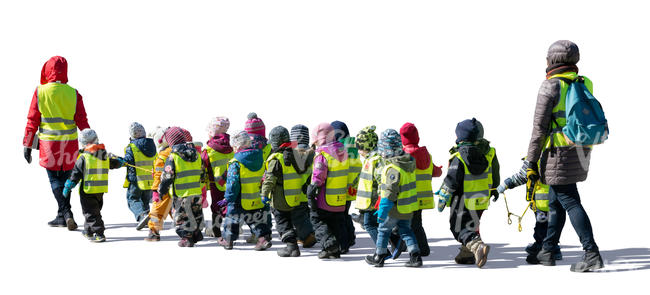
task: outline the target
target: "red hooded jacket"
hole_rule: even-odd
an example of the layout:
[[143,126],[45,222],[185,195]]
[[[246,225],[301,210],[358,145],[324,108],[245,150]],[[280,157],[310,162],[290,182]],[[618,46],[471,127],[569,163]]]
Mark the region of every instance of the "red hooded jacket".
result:
[[[419,134],[417,128],[411,123],[405,123],[400,129],[400,135],[402,140],[403,146],[404,151],[410,154],[416,161],[416,168],[422,170],[428,169],[432,161],[430,154],[426,147],[419,147]],[[433,167],[432,177],[440,177],[442,174],[442,167],[434,164]]]
[[[73,170],[77,157],[78,149],[78,144],[77,140],[63,141],[47,141],[39,140],[39,164],[48,170],[63,171]],[[40,84],[46,84],[51,82],[68,83],[67,70],[67,62],[65,58],[58,56],[54,56],[47,61],[44,65],[41,72]],[[41,114],[38,107],[38,89],[36,89],[33,95],[27,118],[27,122],[23,142],[23,146],[28,147],[32,146],[41,121]],[[74,120],[79,130],[90,128],[83,102],[82,97],[77,90],[77,97],[76,110]]]

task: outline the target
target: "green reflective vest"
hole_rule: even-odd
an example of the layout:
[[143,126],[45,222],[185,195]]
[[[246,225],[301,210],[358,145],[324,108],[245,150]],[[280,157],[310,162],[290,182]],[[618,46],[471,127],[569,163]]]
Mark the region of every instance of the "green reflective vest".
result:
[[270,156],[272,148],[270,144],[268,144],[264,146],[262,150],[263,154],[263,156],[264,162]]
[[348,183],[349,164],[349,158],[342,162],[337,160],[326,152],[321,152],[327,161],[328,168],[327,177],[325,188],[325,198],[328,205],[333,207],[344,206],[346,203],[348,192]]
[[292,165],[285,165],[284,158],[282,153],[273,153],[268,157],[267,163],[275,158],[279,162],[282,167],[282,172],[284,197],[289,207],[295,207],[299,205],[306,196],[302,189],[307,179],[304,175],[309,175],[312,171],[306,171],[302,174],[298,174]]
[[39,127],[39,139],[47,141],[68,141],[77,139],[77,127],[74,118],[76,111],[77,97],[75,89],[66,84],[52,82],[43,85],[39,85],[37,89],[38,104],[38,108],[41,114],[41,121]]
[[183,198],[190,197],[201,196],[202,192],[201,175],[202,171],[201,160],[199,156],[195,161],[191,162],[183,160],[182,157],[175,153],[170,154],[174,162],[175,168],[175,178],[173,188],[173,194],[177,197]]
[[220,186],[219,182],[219,178],[227,171],[227,166],[229,161],[233,158],[234,154],[233,152],[226,154],[220,153],[208,146],[207,148],[206,148],[213,174],[216,188],[221,191],[225,191],[225,184]]
[[234,158],[229,161],[229,165],[236,162],[239,163],[240,182],[241,186],[241,205],[243,209],[248,211],[262,208],[265,206],[262,202],[260,189],[262,177],[263,177],[264,169],[260,169],[257,171],[252,171],[248,169],[245,165],[240,162],[235,158]]
[[[348,186],[353,186],[355,182],[359,176],[362,169],[362,163],[357,150],[354,147],[355,151],[353,152],[348,152],[349,165],[348,182]],[[349,192],[345,201],[354,201],[357,196],[355,195],[350,195]]]
[[492,174],[492,161],[495,156],[496,152],[494,148],[490,148],[490,151],[485,156],[488,162],[488,166],[482,174],[476,175],[471,174],[464,159],[460,155],[458,152],[454,153],[451,158],[457,157],[463,165],[465,173],[464,178],[464,192],[463,196],[465,207],[469,210],[484,210],[488,208],[489,204],[490,192],[493,183]]
[[535,205],[537,209],[546,212],[550,211],[549,210],[549,186],[541,183],[542,182],[538,182],[538,185],[535,191]]
[[[416,178],[416,182],[418,201],[419,209],[434,209],[434,198],[432,188],[432,176],[434,167],[432,161],[427,169],[415,169]],[[430,159],[432,158],[430,154]]]
[[418,201],[416,185],[416,176],[414,172],[409,173],[394,164],[389,164],[383,167],[380,189],[380,194],[381,198],[387,198],[388,194],[386,187],[388,170],[391,168],[400,172],[400,180],[399,184],[400,192],[398,196],[396,206],[399,213],[406,214],[419,210],[419,206]]
[[359,175],[359,182],[357,188],[356,203],[355,208],[362,210],[370,210],[374,209],[373,205],[374,205],[373,201],[376,201],[377,197],[377,192],[373,190],[375,179],[374,177],[376,164],[382,157],[378,155],[374,155],[369,157],[364,160],[361,172]]
[[[573,145],[570,142],[565,136],[562,130],[565,125],[566,127],[566,97],[569,86],[569,84],[559,79],[560,87],[560,99],[553,109],[552,112],[555,122],[551,122],[550,136],[547,137],[545,144],[545,149],[550,148],[551,144],[556,147],[564,147]],[[550,77],[547,79],[560,78],[564,78],[574,80],[578,78],[577,72],[567,72],[565,73],[557,74]],[[593,84],[588,78],[584,77],[584,83],[588,90],[593,93]]]
[[[158,155],[156,153],[153,157],[148,157],[142,153],[136,145],[131,142],[128,146],[131,150],[134,157],[135,166],[152,171],[153,171],[153,163]],[[151,190],[153,182],[153,173],[150,173],[141,169],[134,169],[136,174],[137,185],[140,190]],[[124,188],[126,188],[130,185],[128,179],[125,179]],[[125,149],[125,155],[126,153],[126,147]]]
[[83,186],[79,188],[82,189],[84,193],[89,194],[108,193],[108,173],[110,165],[109,159],[101,160],[88,152],[83,152],[78,156],[84,158],[85,163],[85,167],[83,179]]

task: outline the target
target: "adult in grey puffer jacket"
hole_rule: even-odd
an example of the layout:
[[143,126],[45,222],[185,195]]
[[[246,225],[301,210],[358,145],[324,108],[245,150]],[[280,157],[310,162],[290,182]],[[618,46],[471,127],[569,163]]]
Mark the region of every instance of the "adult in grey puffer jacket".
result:
[[[572,224],[580,239],[585,253],[581,262],[571,265],[571,271],[582,272],[603,268],[603,262],[594,238],[590,220],[582,206],[576,183],[586,180],[589,168],[590,148],[573,146],[558,147],[554,145],[547,149],[546,143],[554,128],[560,127],[550,123],[554,121],[553,109],[561,100],[562,78],[573,80],[577,78],[578,69],[577,64],[580,57],[578,46],[569,40],[559,40],[550,46],[547,56],[547,79],[542,83],[538,95],[534,119],[532,136],[530,141],[527,158],[531,164],[528,168],[528,177],[531,178],[536,175],[536,163],[540,160],[539,176],[542,183],[549,185],[549,215],[547,235],[543,243],[543,249],[537,254],[537,258],[542,265],[555,265],[555,259],[552,252],[559,242],[560,235],[568,212]],[[593,83],[584,77],[585,86],[591,91]],[[555,116],[567,116],[557,112]]]

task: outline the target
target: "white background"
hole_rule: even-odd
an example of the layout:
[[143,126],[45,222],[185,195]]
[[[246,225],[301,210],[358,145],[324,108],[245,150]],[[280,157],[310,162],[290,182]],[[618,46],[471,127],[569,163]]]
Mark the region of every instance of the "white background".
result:
[[[647,71],[650,66],[647,6],[625,1],[605,4],[588,1],[448,1],[217,1],[209,2],[115,1],[102,3],[57,1],[42,2],[6,1],[0,7],[0,79],[3,105],[1,117],[5,133],[2,151],[3,214],[0,287],[3,294],[46,292],[55,294],[104,293],[245,293],[330,293],[351,290],[432,293],[468,292],[535,293],[558,291],[639,291],[650,267],[647,209],[646,167]],[[105,196],[104,219],[108,226],[106,244],[90,244],[77,233],[45,226],[57,210],[44,169],[24,162],[21,143],[27,110],[44,61],[56,54],[69,59],[69,83],[83,95],[89,121],[109,150],[119,155],[128,141],[128,124],[137,120],[150,130],[159,125],[179,125],[191,131],[196,140],[206,141],[205,126],[212,116],[230,116],[232,132],[243,127],[248,112],[256,111],[268,128],[282,124],[288,128],[299,122],[312,127],[323,121],[344,120],[354,135],[365,125],[376,124],[379,131],[413,121],[437,164],[446,162],[457,122],[474,116],[483,122],[486,136],[497,149],[504,178],[515,172],[527,150],[537,89],[544,78],[546,49],[557,39],[570,39],[581,47],[580,73],[594,80],[594,91],[605,109],[612,130],[609,141],[593,151],[589,180],[579,185],[583,203],[591,219],[597,241],[608,265],[603,273],[570,274],[568,265],[581,257],[579,242],[568,220],[562,239],[566,259],[555,267],[525,265],[523,247],[532,240],[533,214],[527,213],[522,234],[508,224],[502,198],[483,216],[482,238],[494,247],[485,269],[452,265],[458,244],[450,238],[447,214],[430,211],[424,217],[433,252],[422,269],[406,269],[394,262],[383,269],[372,269],[361,260],[372,251],[366,234],[358,232],[359,245],[342,261],[318,261],[312,249],[296,259],[280,259],[272,250],[260,254],[241,244],[228,253],[209,240],[192,249],[178,249],[173,231],[163,231],[163,242],[153,244],[142,241],[147,231],[136,232],[121,186],[124,170],[111,172],[110,193]],[[522,188],[508,193],[511,209],[520,214],[524,207]],[[77,193],[71,196],[77,223],[83,222]]]

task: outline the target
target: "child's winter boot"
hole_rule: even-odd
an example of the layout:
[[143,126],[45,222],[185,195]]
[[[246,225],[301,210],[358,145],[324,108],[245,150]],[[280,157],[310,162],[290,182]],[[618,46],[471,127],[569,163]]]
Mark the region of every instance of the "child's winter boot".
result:
[[143,240],[151,242],[156,242],[160,241],[160,235],[159,233],[152,230],[150,230],[148,236]]
[[106,240],[106,239],[104,235],[104,234],[95,233],[94,235],[94,239],[91,241],[94,242],[99,243],[107,241]]
[[376,267],[383,267],[384,263],[384,262],[390,255],[387,251],[386,253],[380,254],[367,255],[364,260],[370,265],[372,265]]
[[455,262],[458,264],[475,264],[476,260],[473,253],[465,246],[461,246],[459,249],[461,250],[455,258]]
[[136,230],[140,230],[146,227],[150,219],[149,214],[149,212],[143,212],[139,219],[138,224],[137,222]]
[[331,246],[319,252],[318,257],[320,259],[339,259],[341,254],[338,246]]
[[94,237],[93,238],[93,234],[90,233],[85,230],[83,231],[82,232],[82,236],[87,239],[87,240],[92,241]]
[[471,241],[466,245],[469,250],[473,253],[475,258],[477,267],[482,268],[487,261],[488,254],[491,247],[483,242],[479,236]]
[[299,240],[298,242],[300,245],[301,243],[303,248],[309,248],[313,247],[316,243],[317,241],[315,237],[314,233],[310,233],[308,237],[303,240]]
[[255,234],[251,233],[251,237],[250,235],[246,240],[246,243],[251,244],[256,244],[258,240]]
[[194,242],[190,239],[192,238],[184,237],[178,242],[178,246],[181,247],[192,247],[194,246]]
[[229,241],[223,238],[224,237],[220,237],[216,240],[218,240],[218,244],[224,247],[224,249],[228,250],[232,250],[234,245],[234,243],[233,241]]
[[48,226],[53,227],[66,227],[66,221],[61,217],[56,217],[56,218],[48,222]]
[[539,251],[540,252],[536,255],[536,259],[540,262],[539,263],[545,266],[554,266],[556,265],[555,258],[554,259],[553,251],[545,250],[547,249],[543,249]]
[[586,272],[595,270],[605,267],[601,256],[598,250],[590,250],[585,252],[581,261],[575,264],[572,264],[570,270],[573,272]]
[[278,256],[283,257],[299,257],[300,255],[300,251],[298,247],[297,243],[293,243],[289,242],[291,243],[287,243],[286,248],[283,248],[277,251]]
[[254,250],[259,251],[265,250],[271,247],[272,245],[271,241],[271,237],[267,235],[268,236],[259,237],[256,244],[254,248]]
[[423,263],[420,253],[421,252],[412,252],[414,253],[410,253],[410,257],[409,261],[405,263],[405,266],[408,267],[421,267]]
[[65,222],[68,230],[71,231],[73,231],[77,229],[78,227],[76,223],[72,217],[68,217],[70,218],[66,218]]

